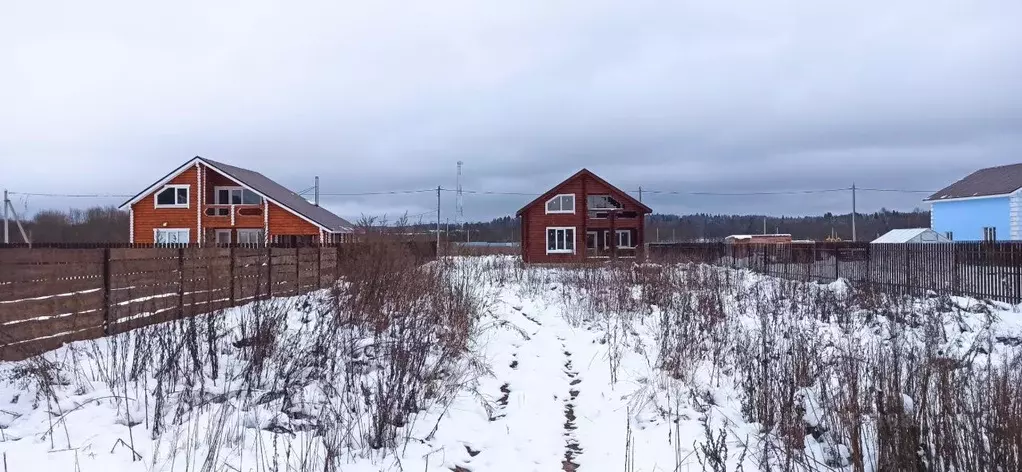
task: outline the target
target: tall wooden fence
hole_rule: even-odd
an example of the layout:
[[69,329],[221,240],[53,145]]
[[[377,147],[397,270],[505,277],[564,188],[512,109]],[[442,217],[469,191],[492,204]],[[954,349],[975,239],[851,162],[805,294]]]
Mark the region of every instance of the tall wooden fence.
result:
[[843,242],[805,244],[654,243],[649,245],[649,256],[653,259],[694,261],[747,269],[773,276],[804,280],[830,281],[841,278],[883,290],[920,294],[930,292],[997,300],[1013,303],[1022,303],[1022,243],[1014,242],[981,243],[969,242],[913,244],[880,244]]
[[[298,295],[329,286],[339,277],[343,262],[361,248],[354,243],[317,247],[175,247],[0,248],[0,360],[17,360],[36,355],[71,341],[96,338],[178,318],[189,317],[272,297]],[[408,245],[417,257],[434,258],[436,245],[413,244]]]

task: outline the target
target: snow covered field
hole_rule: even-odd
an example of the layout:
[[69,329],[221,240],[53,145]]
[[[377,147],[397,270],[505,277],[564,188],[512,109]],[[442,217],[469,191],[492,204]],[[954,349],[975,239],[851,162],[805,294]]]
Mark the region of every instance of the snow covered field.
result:
[[[461,258],[425,268],[444,281],[446,289],[422,285],[412,271],[380,283],[342,283],[340,290],[246,306],[217,314],[145,328],[111,338],[75,343],[31,360],[0,365],[0,448],[5,472],[40,470],[99,471],[517,471],[834,470],[907,470],[911,456],[933,470],[1016,470],[1022,459],[1022,316],[1015,307],[954,298],[902,299],[859,293],[841,281],[828,285],[803,284],[706,266],[629,266],[609,268],[522,268],[513,257]],[[385,322],[373,313],[401,314]]]

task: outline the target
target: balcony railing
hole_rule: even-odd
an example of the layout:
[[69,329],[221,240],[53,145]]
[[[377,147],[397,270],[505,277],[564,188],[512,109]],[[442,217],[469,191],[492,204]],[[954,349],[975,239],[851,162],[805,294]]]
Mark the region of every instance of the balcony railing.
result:
[[[611,211],[615,211],[615,210],[603,209],[588,210],[588,217],[591,219],[609,219]],[[616,210],[616,212],[615,219],[634,219],[638,217],[638,213],[634,211],[626,211]]]
[[262,205],[220,204],[205,205],[205,216],[216,218],[230,218],[232,226],[237,217],[258,216],[263,216],[263,209]]

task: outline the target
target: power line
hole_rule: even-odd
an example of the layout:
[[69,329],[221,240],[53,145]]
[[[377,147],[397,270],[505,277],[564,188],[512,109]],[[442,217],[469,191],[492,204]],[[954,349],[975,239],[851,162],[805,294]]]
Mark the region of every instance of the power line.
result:
[[[680,195],[718,196],[744,196],[767,195],[793,195],[840,192],[852,190],[848,188],[820,189],[810,190],[770,191],[746,192],[710,192],[688,191],[674,191],[652,190],[642,189],[643,193],[657,194]],[[629,191],[632,193],[638,192],[636,191]]]
[[[540,193],[509,192],[495,191],[466,190],[462,190],[463,193],[472,194],[495,195],[505,195],[528,196],[538,196],[542,194]],[[457,192],[457,190],[445,189],[441,189],[442,191],[449,192]]]
[[36,197],[48,197],[71,198],[128,198],[134,195],[118,194],[70,194],[48,193],[18,192],[14,191],[10,191],[9,194]]
[[[646,194],[669,195],[715,196],[753,196],[776,195],[799,195],[829,193],[851,191],[851,187],[840,188],[774,191],[733,192],[653,190],[643,188],[641,192]],[[111,194],[89,193],[81,194],[25,192],[9,191],[10,195],[18,195],[30,197],[73,198],[129,198],[134,195],[122,194]],[[320,196],[357,196],[398,195],[428,193],[436,191],[436,189],[418,189],[414,190],[402,190],[363,192],[321,192]],[[543,194],[532,192],[522,192],[461,189],[461,193],[481,195],[538,196]],[[934,193],[930,190],[899,189],[858,187],[857,191],[865,191],[899,193]],[[311,187],[295,193],[302,195],[316,188]],[[457,189],[441,188],[441,191],[458,193]],[[628,193],[638,193],[640,190],[629,190]]]
[[935,193],[935,191],[929,190],[918,190],[896,189],[867,188],[858,187],[857,190],[868,191],[884,192],[905,193],[921,193],[930,194]]
[[336,193],[320,193],[321,196],[357,196],[380,195],[387,195],[410,194],[434,192],[437,191],[434,189],[425,189],[421,190],[403,190],[391,191],[369,192]]

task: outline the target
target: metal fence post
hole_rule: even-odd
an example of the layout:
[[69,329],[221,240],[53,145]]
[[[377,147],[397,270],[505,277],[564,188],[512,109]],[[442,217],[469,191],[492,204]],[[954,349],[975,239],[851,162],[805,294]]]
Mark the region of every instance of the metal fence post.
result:
[[184,295],[184,254],[185,250],[183,246],[178,247],[178,272],[179,276],[178,297],[178,318],[180,319],[184,317],[184,305],[183,301]]
[[912,293],[911,284],[911,245],[905,245],[904,250],[906,262],[905,267],[905,281],[904,283],[905,291],[910,294]]
[[835,245],[834,250],[834,261],[835,259],[834,276],[835,280],[840,279],[840,263],[839,265],[840,247],[837,245]]
[[111,280],[111,252],[109,247],[103,249],[103,267],[102,271],[103,283],[103,328],[104,336],[111,336],[110,317],[110,302]]
[[233,307],[236,305],[236,276],[235,269],[236,261],[235,248],[232,244],[229,249],[229,263],[230,265],[229,269],[230,285],[229,305]]
[[1014,288],[1013,299],[1016,304],[1022,303],[1022,268],[1019,264],[1019,253],[1017,243],[1010,243],[1011,251],[1010,249],[1011,255],[1010,260],[1014,270]]
[[272,298],[273,294],[273,255],[271,246],[267,246],[267,275],[266,279],[267,283],[266,299]]

